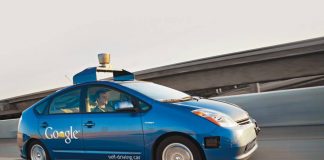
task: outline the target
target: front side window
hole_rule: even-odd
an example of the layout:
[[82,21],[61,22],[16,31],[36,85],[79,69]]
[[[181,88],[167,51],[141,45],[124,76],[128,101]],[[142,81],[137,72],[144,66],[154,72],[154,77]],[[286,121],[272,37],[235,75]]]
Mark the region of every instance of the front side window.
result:
[[81,89],[73,89],[75,90],[68,91],[53,98],[52,102],[51,102],[49,110],[49,114],[64,114],[75,113],[79,113],[80,111],[80,97]]
[[144,103],[145,102],[140,101],[126,93],[110,88],[106,86],[92,86],[87,89],[86,105],[86,112],[96,113],[101,112],[113,112],[134,110],[143,108],[144,110],[150,107]]

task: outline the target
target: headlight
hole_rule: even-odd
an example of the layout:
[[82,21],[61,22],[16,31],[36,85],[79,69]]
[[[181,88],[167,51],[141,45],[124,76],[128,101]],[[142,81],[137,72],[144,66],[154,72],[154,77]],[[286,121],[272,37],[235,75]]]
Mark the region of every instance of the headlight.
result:
[[230,127],[237,126],[237,123],[228,116],[224,114],[213,110],[207,109],[196,109],[198,110],[193,110],[192,113],[196,114],[198,116],[202,117],[219,126],[226,127]]

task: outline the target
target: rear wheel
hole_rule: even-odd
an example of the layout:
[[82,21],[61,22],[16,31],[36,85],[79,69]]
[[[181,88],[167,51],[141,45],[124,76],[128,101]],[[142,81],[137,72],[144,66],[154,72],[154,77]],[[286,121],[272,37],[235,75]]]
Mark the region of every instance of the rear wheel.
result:
[[158,145],[155,159],[158,160],[203,160],[201,153],[199,149],[190,139],[180,136],[173,136],[165,139]]
[[42,143],[38,141],[35,141],[31,142],[31,143],[28,148],[28,158],[26,159],[31,160],[50,160],[48,153],[46,149]]

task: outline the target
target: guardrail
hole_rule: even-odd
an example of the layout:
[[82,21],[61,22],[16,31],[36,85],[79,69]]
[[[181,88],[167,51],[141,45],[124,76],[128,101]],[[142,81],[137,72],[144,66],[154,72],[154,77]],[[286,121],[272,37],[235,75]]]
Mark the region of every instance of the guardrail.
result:
[[[324,86],[319,87],[315,87],[277,91],[258,93],[239,95],[235,96],[215,97],[210,99],[226,101],[241,106],[244,110],[248,111],[251,116],[256,119],[261,127],[284,126],[292,126],[313,125],[324,124]],[[19,119],[11,119],[7,120],[0,120],[0,138],[16,138],[17,127]]]

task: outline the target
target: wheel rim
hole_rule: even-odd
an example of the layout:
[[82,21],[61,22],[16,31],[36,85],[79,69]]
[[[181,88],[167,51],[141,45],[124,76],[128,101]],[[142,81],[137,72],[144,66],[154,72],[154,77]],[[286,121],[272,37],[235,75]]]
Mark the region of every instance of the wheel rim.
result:
[[189,148],[184,145],[180,143],[171,143],[173,144],[169,144],[163,151],[162,156],[162,160],[193,160],[193,156],[192,153]]
[[45,151],[43,147],[37,144],[35,144],[31,149],[31,154],[30,152],[31,158],[31,160],[46,160],[46,155]]

